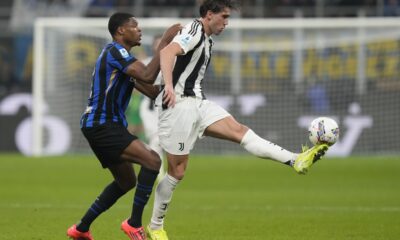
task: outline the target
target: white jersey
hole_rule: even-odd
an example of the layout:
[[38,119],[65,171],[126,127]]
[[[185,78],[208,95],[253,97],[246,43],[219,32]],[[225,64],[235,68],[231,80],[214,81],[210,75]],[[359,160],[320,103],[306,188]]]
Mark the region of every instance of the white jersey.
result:
[[173,72],[173,84],[176,96],[195,96],[199,98],[205,98],[203,94],[201,85],[204,78],[205,72],[209,63],[211,58],[213,41],[211,37],[207,36],[204,31],[203,26],[200,20],[196,19],[184,26],[180,33],[174,37],[173,42],[179,44],[183,50],[184,54],[177,56]]
[[[228,112],[213,102],[206,99],[202,91],[202,82],[211,57],[213,41],[210,37],[205,34],[201,21],[194,19],[191,23],[187,24],[177,36],[172,41],[180,45],[183,50],[183,55],[177,56],[173,71],[173,83],[176,100],[176,105],[172,108],[159,108],[159,117],[158,132],[160,144],[165,151],[171,154],[178,155],[184,155],[189,154],[195,143],[198,137],[202,137],[206,128],[215,122],[230,116]],[[157,106],[160,103],[162,94],[159,94],[157,101]]]

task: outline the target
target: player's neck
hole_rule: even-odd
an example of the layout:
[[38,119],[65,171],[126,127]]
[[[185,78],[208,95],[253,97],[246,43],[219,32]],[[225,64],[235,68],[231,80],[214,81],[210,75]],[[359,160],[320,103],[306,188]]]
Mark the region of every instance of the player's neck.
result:
[[131,46],[128,44],[124,42],[119,39],[114,38],[113,41],[119,44],[124,47],[127,51],[130,51],[132,47],[133,46]]
[[212,32],[210,27],[206,19],[204,18],[200,18],[200,22],[202,23],[204,31],[208,38],[211,34],[212,36]]

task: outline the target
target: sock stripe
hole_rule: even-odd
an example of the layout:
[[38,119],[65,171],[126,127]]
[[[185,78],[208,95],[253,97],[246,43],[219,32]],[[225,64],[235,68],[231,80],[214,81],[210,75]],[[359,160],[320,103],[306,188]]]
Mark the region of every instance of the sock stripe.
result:
[[96,210],[96,211],[101,213],[107,210],[109,208],[104,207],[103,204],[98,203],[100,202],[95,201],[92,205],[91,207]]
[[106,209],[101,205],[103,204],[101,204],[97,201],[95,201],[92,205],[92,207],[96,207],[98,210],[99,211],[103,211]]
[[89,209],[97,215],[101,214],[100,213],[96,211],[93,207],[89,207],[91,208]]
[[151,192],[153,188],[152,186],[148,186],[141,184],[138,183],[137,185],[137,189],[140,190],[148,192]]
[[134,199],[135,203],[135,204],[142,205],[146,204],[148,200],[149,199],[144,199],[137,196],[136,195]]
[[[135,194],[133,201],[133,205],[131,217],[129,223],[134,227],[138,227],[142,226],[142,217],[144,208],[148,201],[153,189],[154,183],[158,175],[158,171],[150,170],[142,167],[138,175],[137,184]],[[139,236],[138,239],[142,239]]]

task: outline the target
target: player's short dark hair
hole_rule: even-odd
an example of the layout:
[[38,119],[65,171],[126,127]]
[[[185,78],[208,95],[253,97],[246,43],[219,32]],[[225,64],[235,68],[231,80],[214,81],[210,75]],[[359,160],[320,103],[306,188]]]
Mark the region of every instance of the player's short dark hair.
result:
[[201,17],[205,17],[207,13],[207,11],[210,11],[214,13],[218,13],[222,11],[223,11],[223,9],[227,7],[231,9],[237,9],[237,4],[235,0],[204,0],[200,6],[199,11]]
[[118,28],[119,27],[123,25],[124,23],[128,22],[130,18],[134,17],[135,16],[129,13],[128,13],[116,12],[118,13],[114,13],[109,19],[108,25],[108,29],[111,35],[114,36]]

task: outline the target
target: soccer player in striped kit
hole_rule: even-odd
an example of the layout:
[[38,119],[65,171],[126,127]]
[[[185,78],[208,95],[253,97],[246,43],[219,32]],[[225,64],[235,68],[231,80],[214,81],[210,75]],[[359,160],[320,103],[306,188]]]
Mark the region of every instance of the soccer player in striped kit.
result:
[[200,7],[200,18],[188,23],[169,45],[162,49],[160,53],[161,69],[165,87],[156,100],[156,104],[163,107],[159,111],[159,132],[160,144],[166,152],[168,163],[168,171],[166,175],[159,183],[156,190],[152,218],[146,229],[151,240],[167,240],[168,236],[163,227],[165,215],[174,190],[184,176],[189,157],[189,153],[198,137],[209,136],[234,142],[239,144],[250,153],[262,158],[271,159],[293,167],[296,172],[304,174],[316,160],[320,159],[328,149],[327,145],[317,145],[303,153],[297,154],[289,151],[260,137],[246,126],[239,123],[225,110],[213,102],[206,99],[201,87],[205,72],[210,62],[213,43],[212,35],[219,35],[226,27],[232,10],[236,8],[234,0],[205,0]]
[[[152,85],[160,71],[159,56],[159,50],[168,44],[181,28],[180,24],[175,24],[165,31],[158,49],[149,64],[145,65],[129,53],[132,47],[140,45],[142,33],[137,21],[131,13],[115,13],[109,18],[108,29],[114,41],[106,45],[97,59],[93,74],[91,90],[87,107],[81,119],[81,129],[89,144],[102,166],[110,171],[114,180],[109,184],[91,205],[79,223],[67,229],[67,236],[75,240],[92,240],[93,238],[89,230],[91,224],[99,215],[108,209],[122,196],[136,186],[131,217],[122,222],[121,229],[127,234],[130,239],[141,240],[146,239],[142,223],[142,215],[144,208],[147,203],[160,168],[161,160],[157,153],[151,150],[136,137],[128,132],[125,112],[134,88],[151,97],[156,96],[160,89]],[[142,165],[136,178],[132,163]]]

